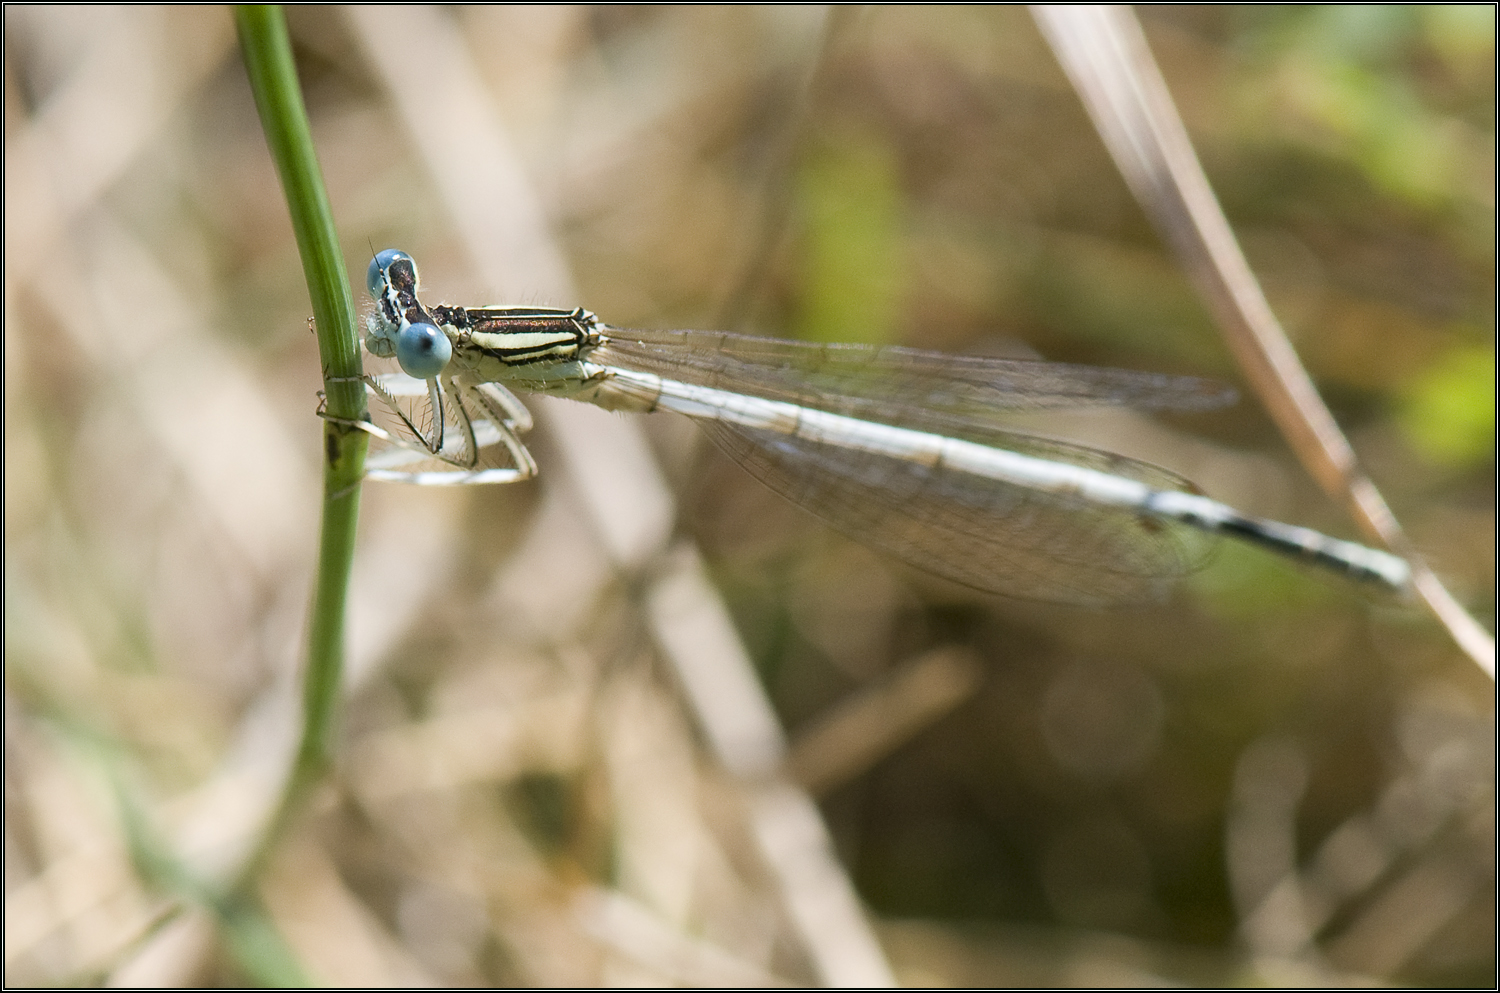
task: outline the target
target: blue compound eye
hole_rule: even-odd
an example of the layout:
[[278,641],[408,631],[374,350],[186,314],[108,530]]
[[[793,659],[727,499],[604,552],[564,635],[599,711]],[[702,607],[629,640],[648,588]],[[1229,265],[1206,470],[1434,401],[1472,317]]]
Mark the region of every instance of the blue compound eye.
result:
[[414,262],[409,254],[396,249],[386,249],[377,254],[370,264],[367,271],[367,288],[371,296],[378,299],[383,295],[386,269],[397,260],[405,260],[412,263],[415,272]]
[[434,325],[423,322],[404,325],[397,336],[396,357],[405,374],[417,379],[430,379],[440,374],[449,362],[452,352],[452,346],[445,334]]

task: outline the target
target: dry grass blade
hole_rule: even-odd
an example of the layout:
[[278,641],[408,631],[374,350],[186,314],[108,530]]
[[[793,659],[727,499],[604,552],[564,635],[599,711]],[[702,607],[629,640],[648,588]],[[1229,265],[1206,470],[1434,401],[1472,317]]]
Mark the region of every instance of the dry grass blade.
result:
[[1329,495],[1345,504],[1362,529],[1413,563],[1414,586],[1456,642],[1493,680],[1495,676],[1495,641],[1459,604],[1415,553],[1385,501],[1364,471],[1268,304],[1211,189],[1137,21],[1125,6],[1037,6],[1033,12],[1134,194],[1183,263],[1214,316],[1239,364],[1302,462]]

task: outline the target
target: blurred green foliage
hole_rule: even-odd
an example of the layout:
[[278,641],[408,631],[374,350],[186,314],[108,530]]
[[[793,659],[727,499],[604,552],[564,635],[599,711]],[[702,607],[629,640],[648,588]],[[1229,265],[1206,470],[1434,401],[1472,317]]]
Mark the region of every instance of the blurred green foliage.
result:
[[1246,20],[1259,26],[1243,42],[1271,64],[1271,85],[1261,91],[1276,113],[1288,114],[1324,152],[1347,160],[1383,192],[1421,210],[1462,211],[1484,201],[1492,176],[1486,176],[1486,163],[1493,159],[1492,138],[1483,131],[1485,121],[1472,118],[1472,109],[1452,106],[1461,90],[1483,83],[1492,69],[1495,11],[1492,6],[1321,5],[1244,13]]
[[1476,468],[1494,460],[1496,388],[1496,366],[1494,346],[1462,345],[1448,350],[1409,384],[1401,408],[1401,423],[1408,436],[1424,455],[1435,462],[1459,468]]
[[802,280],[795,323],[798,336],[810,341],[882,344],[890,342],[896,331],[906,278],[904,252],[908,223],[896,156],[876,135],[856,132],[822,139],[797,170],[796,199],[799,215]]

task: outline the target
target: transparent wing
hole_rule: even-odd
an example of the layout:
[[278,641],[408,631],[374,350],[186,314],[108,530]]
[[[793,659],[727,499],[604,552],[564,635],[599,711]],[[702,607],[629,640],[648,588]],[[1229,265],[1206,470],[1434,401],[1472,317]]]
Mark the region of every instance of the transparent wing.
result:
[[[698,422],[721,449],[769,487],[857,541],[886,551],[913,566],[974,588],[1020,598],[1093,605],[1162,599],[1174,580],[1204,565],[1216,540],[1211,536],[1188,526],[966,474],[719,421]],[[967,440],[1137,479],[1156,489],[1193,489],[1182,477],[1145,463],[1072,444],[999,431],[968,431]]]
[[598,363],[658,374],[666,378],[810,406],[847,416],[950,434],[969,428],[1001,427],[1006,413],[1070,407],[1121,406],[1143,409],[1204,410],[1234,402],[1235,392],[1221,383],[1199,378],[1053,363],[953,355],[898,347],[827,345],[701,331],[645,331],[605,328],[605,341],[590,358]]
[[374,439],[366,464],[367,478],[430,485],[453,485],[509,482],[535,475],[536,465],[517,436],[531,427],[530,415],[515,397],[498,384],[461,385],[450,377],[429,381],[418,380],[398,372],[384,372],[365,377],[372,423],[364,427]]

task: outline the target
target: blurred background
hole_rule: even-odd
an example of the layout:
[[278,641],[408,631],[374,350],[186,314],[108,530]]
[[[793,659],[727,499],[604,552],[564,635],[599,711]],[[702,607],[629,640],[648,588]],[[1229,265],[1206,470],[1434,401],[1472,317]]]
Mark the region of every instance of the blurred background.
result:
[[[539,480],[504,488],[365,487],[339,769],[288,839],[258,891],[268,919],[315,981],[333,985],[805,984],[835,980],[845,960],[921,985],[1318,984],[1487,985],[1494,981],[1494,687],[1423,612],[1229,543],[1167,602],[1103,611],[999,599],[936,580],[839,537],[771,494],[674,417],[640,419],[643,482],[591,473],[557,430],[569,415],[537,403]],[[295,682],[318,543],[321,375],[302,270],[226,9],[5,8],[5,977],[8,984],[242,984],[265,975],[145,864],[163,851],[206,879],[230,871],[259,831],[296,734]],[[1036,27],[1022,8],[476,8],[421,12],[298,7],[287,12],[314,132],[355,287],[373,250],[399,246],[419,260],[428,302],[582,304],[617,326],[690,327],[1058,360],[1240,380],[1212,322],[1125,186]],[[1494,10],[1489,7],[1187,7],[1141,10],[1145,32],[1232,225],[1321,391],[1414,542],[1467,608],[1494,630]],[[1166,465],[1239,509],[1359,539],[1298,465],[1253,397],[1210,415],[1058,415],[1026,426]],[[684,661],[713,640],[663,629],[659,578],[686,562],[733,624],[721,648],[754,668],[734,706],[753,714],[763,691],[777,720],[756,726],[777,770],[739,768]],[[807,806],[811,869],[777,861],[765,782]],[[481,261],[482,238],[505,240],[513,265]]]

